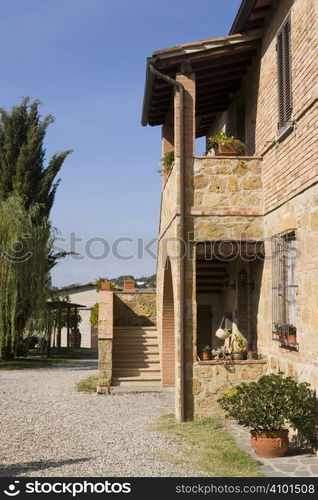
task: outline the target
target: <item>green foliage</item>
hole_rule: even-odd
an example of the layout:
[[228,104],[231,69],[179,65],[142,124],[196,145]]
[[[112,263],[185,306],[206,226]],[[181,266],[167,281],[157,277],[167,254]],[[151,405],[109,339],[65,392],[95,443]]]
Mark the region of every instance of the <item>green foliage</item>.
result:
[[44,164],[45,158],[45,151],[43,143],[48,126],[54,121],[53,115],[49,115],[41,119],[38,111],[39,101],[35,100],[31,104],[29,98],[24,98],[20,105],[13,107],[11,114],[0,108],[0,199],[5,199],[13,192],[23,198],[26,207],[30,207],[35,202],[39,205],[38,216],[47,217],[52,207],[58,183],[55,179],[60,170],[62,165],[70,150],[54,154],[46,168]]
[[209,345],[203,345],[200,349],[201,352],[211,353],[212,349],[213,348]]
[[[54,154],[46,167],[44,141],[48,126],[55,120],[51,115],[41,118],[38,111],[39,101],[30,102],[30,98],[25,98],[20,105],[13,107],[10,113],[0,108],[0,243],[1,249],[0,272],[1,277],[0,290],[0,355],[8,356],[24,352],[26,344],[24,337],[28,331],[31,336],[34,332],[44,331],[46,327],[46,303],[50,278],[49,273],[59,258],[66,256],[67,252],[54,253],[53,246],[55,236],[48,219],[59,181],[55,179],[70,150]],[[23,259],[23,253],[31,257]]]
[[23,340],[23,333],[27,330],[32,331],[39,317],[44,317],[46,313],[46,303],[50,281],[48,271],[47,255],[52,251],[53,239],[49,225],[44,218],[39,222],[40,207],[36,204],[31,205],[27,210],[24,206],[24,202],[20,197],[12,196],[0,202],[0,299],[0,356],[6,356],[17,352],[19,345]]
[[175,159],[174,151],[170,151],[170,152],[165,153],[161,161],[162,167],[162,168],[160,171],[161,175],[170,173],[172,169]]
[[236,139],[232,136],[227,136],[222,130],[220,133],[213,136],[207,138],[207,148],[209,152],[212,148],[217,148],[218,145],[225,145],[234,142],[238,153],[243,153],[246,147],[244,143],[240,140]]
[[98,328],[99,309],[99,303],[95,303],[92,309],[90,316],[90,323],[93,328]]
[[63,304],[71,302],[70,298],[67,294],[63,294],[59,296],[51,296],[50,299],[51,300],[58,303],[61,302],[61,310],[59,313],[59,307],[57,303],[56,308],[51,311],[51,318],[52,326],[53,330],[57,331],[60,321],[61,323],[61,328],[66,328],[69,321],[69,326],[71,330],[78,328],[82,320],[81,314],[77,311],[76,316],[72,309],[68,314],[68,308],[63,306]]
[[241,425],[252,428],[257,431],[266,431],[281,430],[290,426],[299,431],[301,435],[312,441],[315,439],[316,433],[317,403],[317,399],[309,384],[305,383],[298,383],[293,377],[283,377],[283,373],[262,376],[257,382],[243,383],[237,386],[230,392],[217,401],[226,412],[227,416],[236,420]]
[[99,377],[97,376],[90,376],[86,378],[79,381],[75,386],[77,391],[87,393],[96,392],[96,389],[99,381]]

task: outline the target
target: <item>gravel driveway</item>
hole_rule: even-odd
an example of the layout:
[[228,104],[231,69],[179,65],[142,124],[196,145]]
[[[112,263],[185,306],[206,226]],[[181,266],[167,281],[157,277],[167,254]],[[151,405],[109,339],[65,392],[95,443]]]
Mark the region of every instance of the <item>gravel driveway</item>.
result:
[[90,360],[52,368],[0,372],[0,392],[1,396],[0,419],[0,447],[1,453],[0,476],[118,476],[191,476],[195,473],[180,466],[162,460],[158,455],[163,452],[178,454],[178,451],[172,443],[160,433],[149,431],[149,426],[161,416],[171,412],[170,404],[162,394],[124,394],[108,396],[100,396],[75,392],[74,386],[77,381],[90,375],[95,375],[95,361]]

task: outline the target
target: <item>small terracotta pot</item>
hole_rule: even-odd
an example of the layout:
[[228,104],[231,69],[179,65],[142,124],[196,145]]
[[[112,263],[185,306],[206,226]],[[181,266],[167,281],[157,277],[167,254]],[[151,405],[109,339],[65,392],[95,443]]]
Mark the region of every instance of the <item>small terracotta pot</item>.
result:
[[258,358],[258,353],[255,351],[248,351],[247,355],[247,359],[252,360],[257,360]]
[[288,341],[292,343],[296,343],[297,341],[296,334],[289,334],[288,337]]
[[201,352],[201,360],[203,361],[212,359],[211,358],[210,353],[208,352]]
[[288,430],[266,431],[259,431],[251,430],[251,445],[255,452],[258,457],[265,458],[271,458],[280,457],[284,456],[287,451],[289,447]]

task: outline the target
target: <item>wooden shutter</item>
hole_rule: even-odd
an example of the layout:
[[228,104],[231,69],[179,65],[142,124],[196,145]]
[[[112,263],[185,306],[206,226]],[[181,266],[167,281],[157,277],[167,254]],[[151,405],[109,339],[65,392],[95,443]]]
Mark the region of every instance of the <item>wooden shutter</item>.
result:
[[290,17],[284,23],[277,36],[277,55],[278,77],[278,104],[279,118],[278,123],[279,129],[283,128],[291,118],[292,114],[292,93],[291,70],[291,28]]

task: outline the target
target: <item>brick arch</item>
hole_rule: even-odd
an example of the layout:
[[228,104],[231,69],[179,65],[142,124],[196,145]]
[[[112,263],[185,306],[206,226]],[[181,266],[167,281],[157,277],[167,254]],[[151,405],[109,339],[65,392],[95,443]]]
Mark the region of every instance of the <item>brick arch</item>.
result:
[[175,327],[174,323],[175,319],[174,312],[174,302],[173,285],[170,258],[167,258],[164,275],[163,296],[162,321],[161,353],[162,381],[162,387],[175,387]]

